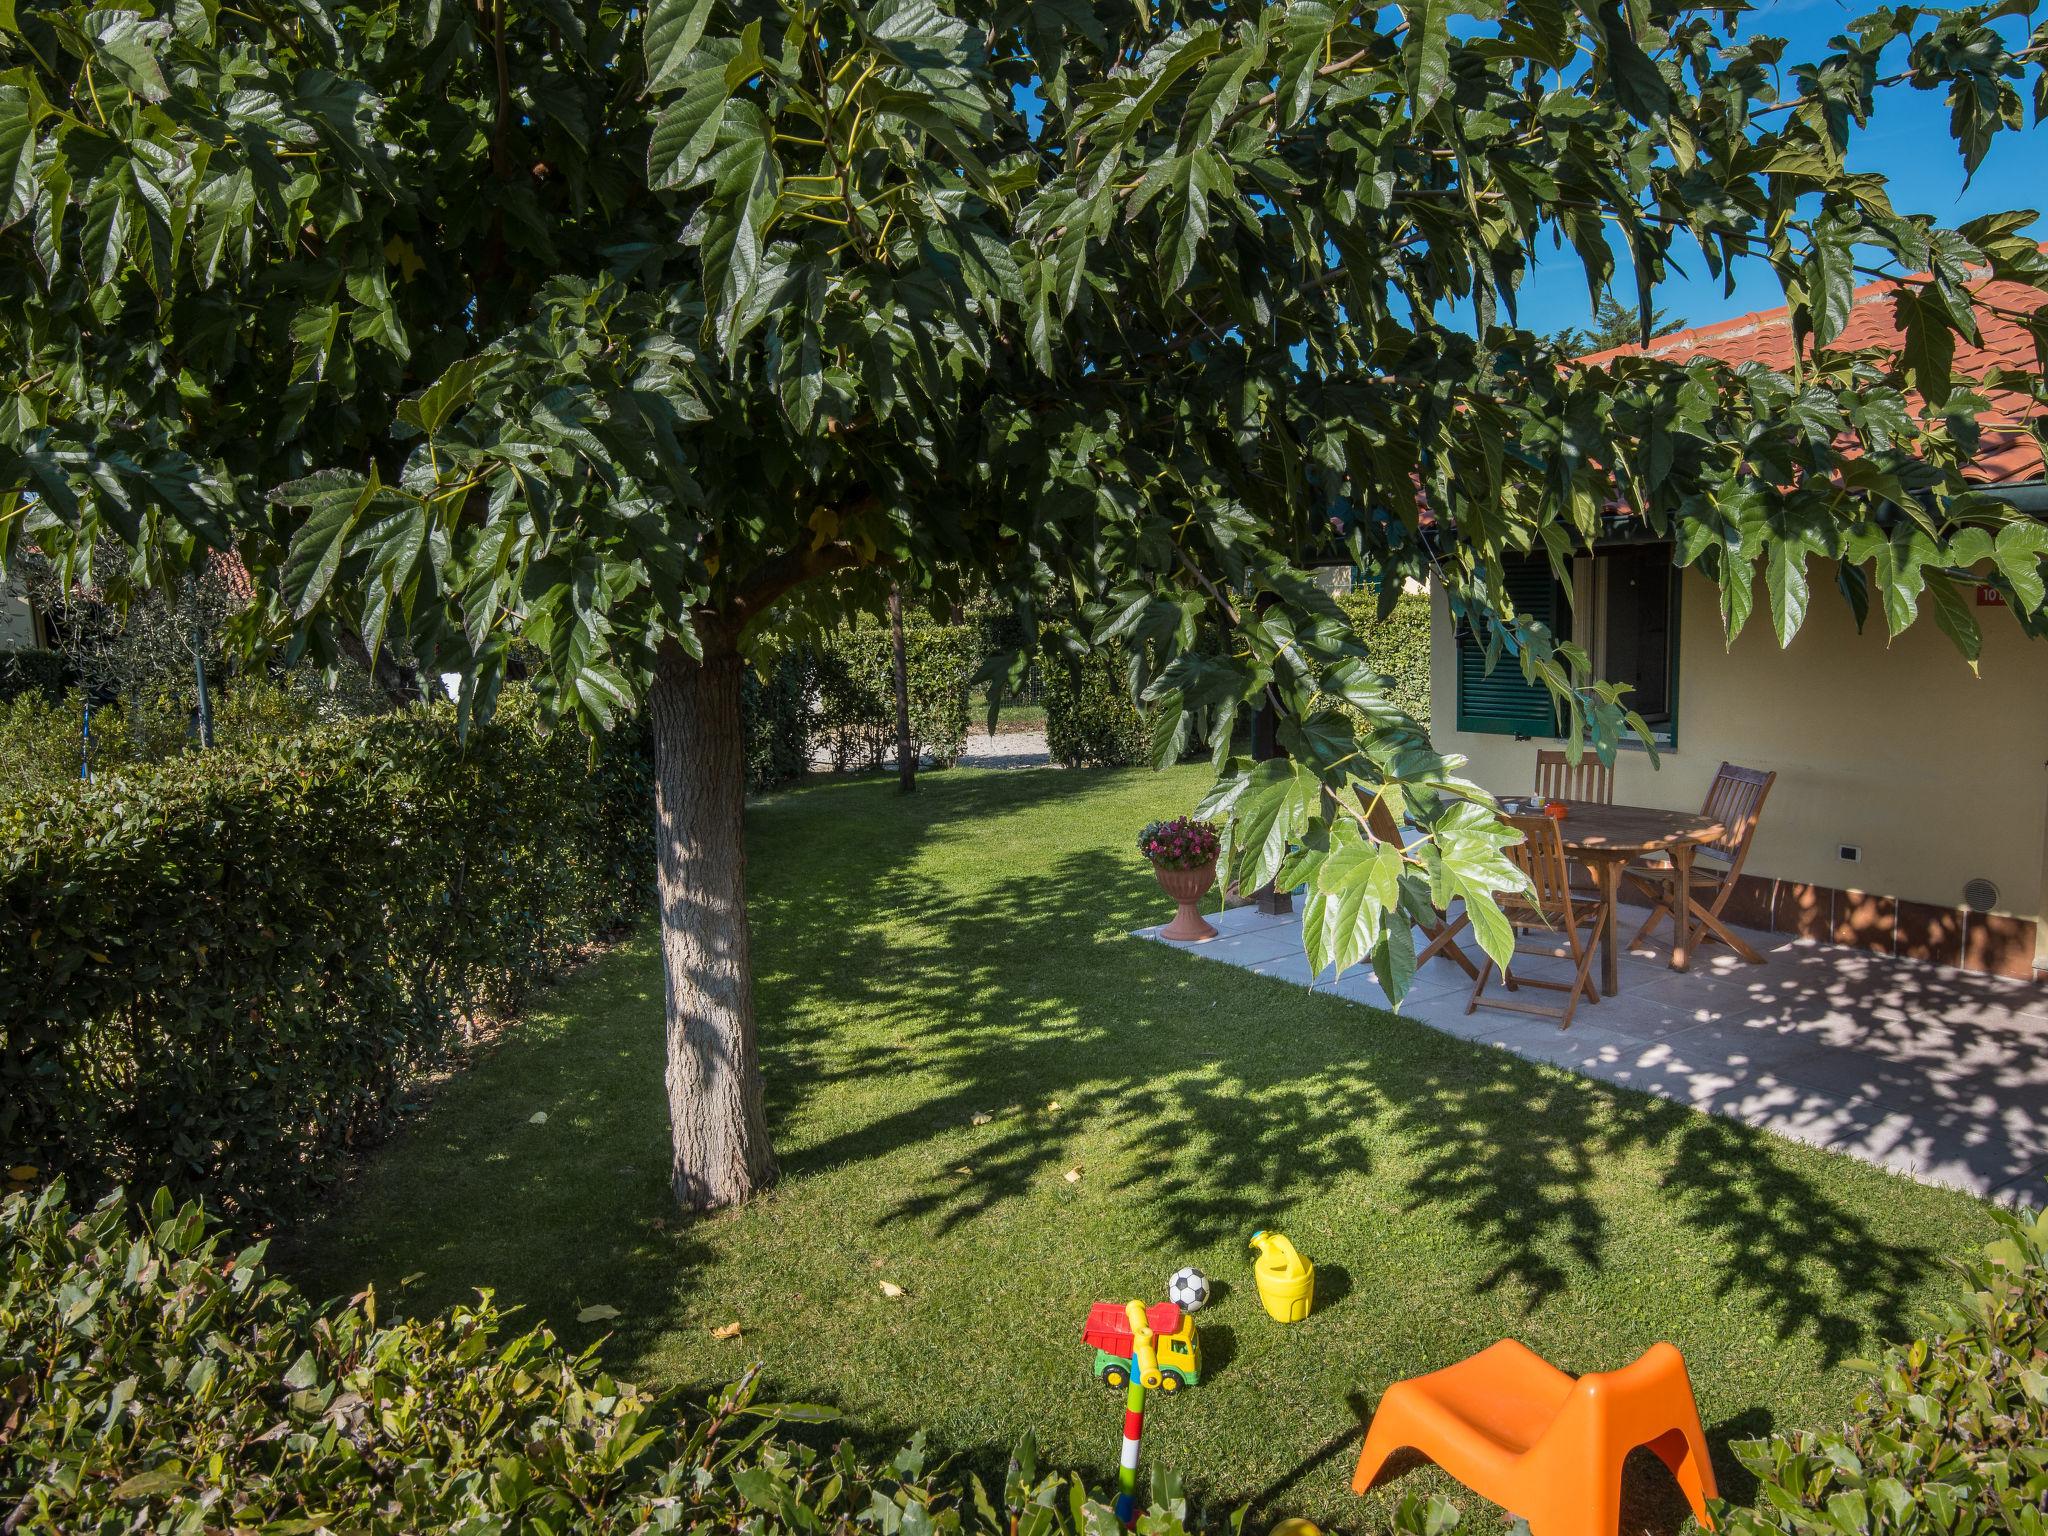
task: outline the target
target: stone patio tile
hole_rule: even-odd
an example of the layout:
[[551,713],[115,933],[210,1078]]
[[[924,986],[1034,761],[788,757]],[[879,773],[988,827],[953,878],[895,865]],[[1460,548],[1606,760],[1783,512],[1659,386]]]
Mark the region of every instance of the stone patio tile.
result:
[[1975,1134],[1980,1128],[1972,1118],[1940,1119],[1895,1109],[1888,1103],[1854,1099],[1844,1104],[1835,1138],[1823,1145],[1921,1181],[1984,1194],[2013,1184],[2028,1172],[2028,1159],[2014,1155],[2009,1144]]
[[[1998,978],[1967,975],[1782,935],[1752,934],[1766,963],[1752,966],[1719,944],[1698,952],[1688,973],[1671,972],[1665,946],[1621,956],[1621,991],[1597,1005],[1582,1003],[1569,1032],[1547,1019],[1485,1007],[1465,1013],[1471,983],[1451,966],[1435,961],[1420,976],[1398,1011],[1441,1031],[1734,1119],[1909,1175],[2010,1201],[2040,1204],[2048,1185],[2048,990]],[[1297,916],[1272,917],[1226,913],[1230,935],[1188,950],[1297,985],[1310,983]],[[1316,983],[1351,1002],[1388,1006],[1368,966]],[[1521,974],[1546,980],[1569,976],[1569,960],[1527,954],[1516,959]]]
[[1990,1199],[2001,1204],[2038,1210],[2048,1205],[2048,1159],[2012,1177],[1992,1191]]
[[1254,966],[1290,955],[1301,956],[1301,939],[1299,929],[1290,925],[1270,925],[1262,927],[1249,928],[1189,947],[1205,957],[1243,966]]
[[1211,910],[1212,897],[1204,902],[1203,915],[1222,934],[1246,933],[1266,929],[1276,929],[1298,932],[1298,919],[1292,914],[1269,914],[1250,904],[1226,908],[1220,911]]
[[1369,965],[1354,967],[1339,978],[1317,988],[1367,1005],[1414,1016],[1414,1009],[1425,1001],[1452,994],[1460,1008],[1469,983],[1451,966],[1433,962],[1429,968],[1416,974],[1402,1003],[1397,1005],[1388,997]]
[[1560,1029],[1555,1022],[1529,1015],[1523,1027],[1507,1026],[1497,1032],[1500,1037],[1492,1041],[1526,1058],[1598,1077],[1600,1063],[1627,1058],[1642,1049],[1642,1043],[1590,1021],[1582,1008],[1569,1029]]
[[[1310,986],[1312,980],[1308,961],[1297,932],[1285,950],[1264,960],[1247,962],[1245,967],[1255,974],[1292,982],[1297,985]],[[1313,979],[1315,988],[1321,991],[1334,977],[1333,969],[1327,967]]]

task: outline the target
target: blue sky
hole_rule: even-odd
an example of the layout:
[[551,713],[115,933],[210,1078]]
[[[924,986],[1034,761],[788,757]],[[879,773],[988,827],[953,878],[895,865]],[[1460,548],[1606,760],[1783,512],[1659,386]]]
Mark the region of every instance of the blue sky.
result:
[[[1893,206],[1903,212],[1928,214],[1944,225],[2015,207],[2040,208],[2048,177],[2042,173],[2043,135],[2035,130],[2002,134],[1966,189],[1964,167],[1947,130],[1948,113],[1941,93],[1896,86],[1883,92],[1869,128],[1851,140],[1850,169],[1881,173],[1888,179]],[[1783,305],[1783,295],[1771,270],[1759,260],[1739,264],[1735,294],[1724,297],[1721,278],[1710,276],[1695,250],[1682,240],[1674,249],[1687,274],[1659,287],[1656,303],[1689,324],[1699,325]],[[1786,62],[1801,62],[1825,55],[1831,37],[1879,6],[1872,0],[1765,0],[1745,20],[1739,35],[1772,35],[1787,38]],[[1568,249],[1545,259],[1525,280],[1519,297],[1521,323],[1533,330],[1546,331],[1583,323],[1591,311],[1583,270]],[[1617,277],[1618,298],[1633,304],[1633,282],[1625,266]]]

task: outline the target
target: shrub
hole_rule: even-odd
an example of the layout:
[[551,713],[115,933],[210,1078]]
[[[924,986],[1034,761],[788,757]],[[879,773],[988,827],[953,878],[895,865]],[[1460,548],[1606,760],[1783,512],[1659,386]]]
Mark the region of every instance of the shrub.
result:
[[1367,649],[1370,662],[1386,679],[1389,698],[1427,731],[1431,717],[1430,655],[1430,605],[1427,596],[1403,595],[1397,598],[1393,610],[1384,620],[1379,617],[1377,594],[1363,591],[1340,597],[1337,601]]
[[[870,769],[894,754],[896,735],[891,631],[884,625],[865,623],[836,632],[815,653],[815,672],[819,713],[817,728],[837,768]],[[906,615],[905,647],[911,733],[914,747],[943,767],[952,765],[963,751],[969,723],[969,684],[980,662],[976,630],[966,625],[938,625]]]
[[[260,675],[236,677],[212,695],[216,748],[246,748],[323,723],[364,714],[367,701],[359,691],[330,691],[311,669],[302,669],[275,680]],[[69,784],[79,779],[82,755],[88,746],[82,732],[83,694],[75,690],[53,697],[30,691],[0,705],[0,793],[17,794]],[[89,751],[94,775],[159,763],[197,749],[190,694],[161,691],[136,694],[92,709]]]
[[390,1125],[404,1084],[458,1041],[465,1011],[509,1004],[580,945],[646,910],[652,883],[651,791],[643,744],[625,732],[588,772],[585,743],[571,732],[544,732],[529,696],[509,692],[496,722],[458,743],[447,706],[330,726],[246,752],[213,750],[27,797],[0,813],[0,1161],[67,1173],[79,1189],[165,1185],[211,1197],[239,1217],[266,1216],[306,1196],[333,1174],[343,1153]]
[[2019,1216],[1994,1210],[2007,1234],[1963,1266],[1964,1294],[1932,1319],[1932,1331],[1909,1345],[1888,1348],[1871,1383],[1858,1395],[1850,1421],[1837,1431],[1783,1435],[1735,1445],[1737,1457],[1761,1480],[1757,1507],[1730,1512],[1722,1526],[1729,1536],[1885,1536],[1889,1533],[1946,1536],[2048,1531],[2048,1212]]
[[750,669],[743,678],[742,699],[748,787],[755,792],[793,781],[808,771],[811,758],[812,719],[810,697],[812,667],[807,654],[782,657],[764,679]]
[[1053,761],[1067,767],[1124,767],[1148,763],[1150,746],[1146,725],[1129,694],[1124,653],[1112,647],[1071,658],[1048,656],[1041,662],[1048,752]]
[[[12,797],[78,780],[85,743],[81,734],[81,706],[76,695],[61,695],[54,700],[38,691],[28,691],[0,704],[0,792]],[[93,723],[95,751],[111,748],[116,757],[127,757],[125,718],[116,710],[95,710]]]
[[68,666],[61,654],[44,650],[29,650],[0,655],[0,705],[25,695],[36,695],[51,703],[59,700],[72,682]]
[[[757,1402],[751,1373],[717,1394],[655,1394],[604,1374],[593,1351],[568,1353],[544,1327],[509,1336],[490,1296],[427,1320],[380,1322],[374,1293],[322,1310],[264,1271],[262,1244],[228,1256],[201,1211],[160,1196],[146,1213],[112,1201],[75,1220],[59,1187],[0,1206],[0,1391],[8,1433],[0,1437],[0,1488],[7,1489],[10,1533],[352,1531],[368,1536],[480,1536],[485,1533],[837,1532],[849,1536],[1105,1536],[1117,1529],[1110,1511],[1075,1480],[1040,1474],[1028,1439],[997,1491],[929,1465],[921,1436],[890,1462],[861,1456],[844,1442],[826,1452],[791,1431],[831,1419],[831,1410]],[[1193,1525],[1173,1479],[1157,1477],[1147,1536],[1183,1536]]]

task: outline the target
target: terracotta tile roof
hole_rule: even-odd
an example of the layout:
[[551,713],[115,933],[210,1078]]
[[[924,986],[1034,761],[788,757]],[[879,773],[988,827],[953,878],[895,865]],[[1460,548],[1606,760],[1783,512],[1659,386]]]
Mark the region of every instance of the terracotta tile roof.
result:
[[221,582],[231,597],[240,603],[247,603],[254,598],[253,581],[238,552],[214,550],[210,554],[210,570]]
[[[1698,355],[1736,364],[1754,361],[1775,369],[1789,368],[1795,353],[1788,309],[1781,308],[1652,338],[1648,345],[1630,345],[1585,355],[1578,362],[1596,367],[1626,356],[1639,355],[1680,363]],[[1989,391],[1993,409],[1980,418],[1984,428],[1982,448],[1970,476],[1987,484],[2006,484],[2043,478],[2043,454],[2021,427],[2034,405],[2013,391]],[[2025,327],[1980,307],[1978,322],[1982,345],[1957,338],[1954,366],[1957,376],[1976,378],[1992,368],[2037,371],[2034,343]],[[1883,280],[1855,289],[1850,317],[1831,350],[1899,349],[1902,337],[1891,296],[1902,284],[1896,280]],[[2048,303],[2048,294],[2022,283],[1986,279],[1970,285],[1981,305],[2028,313]]]

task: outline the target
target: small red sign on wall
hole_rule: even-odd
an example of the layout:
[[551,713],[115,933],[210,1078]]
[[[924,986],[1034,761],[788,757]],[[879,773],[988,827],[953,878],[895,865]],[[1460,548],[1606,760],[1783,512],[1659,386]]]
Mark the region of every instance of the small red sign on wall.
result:
[[1997,587],[1980,583],[1976,588],[1976,605],[1982,607],[2003,607],[2007,605],[2005,596]]

